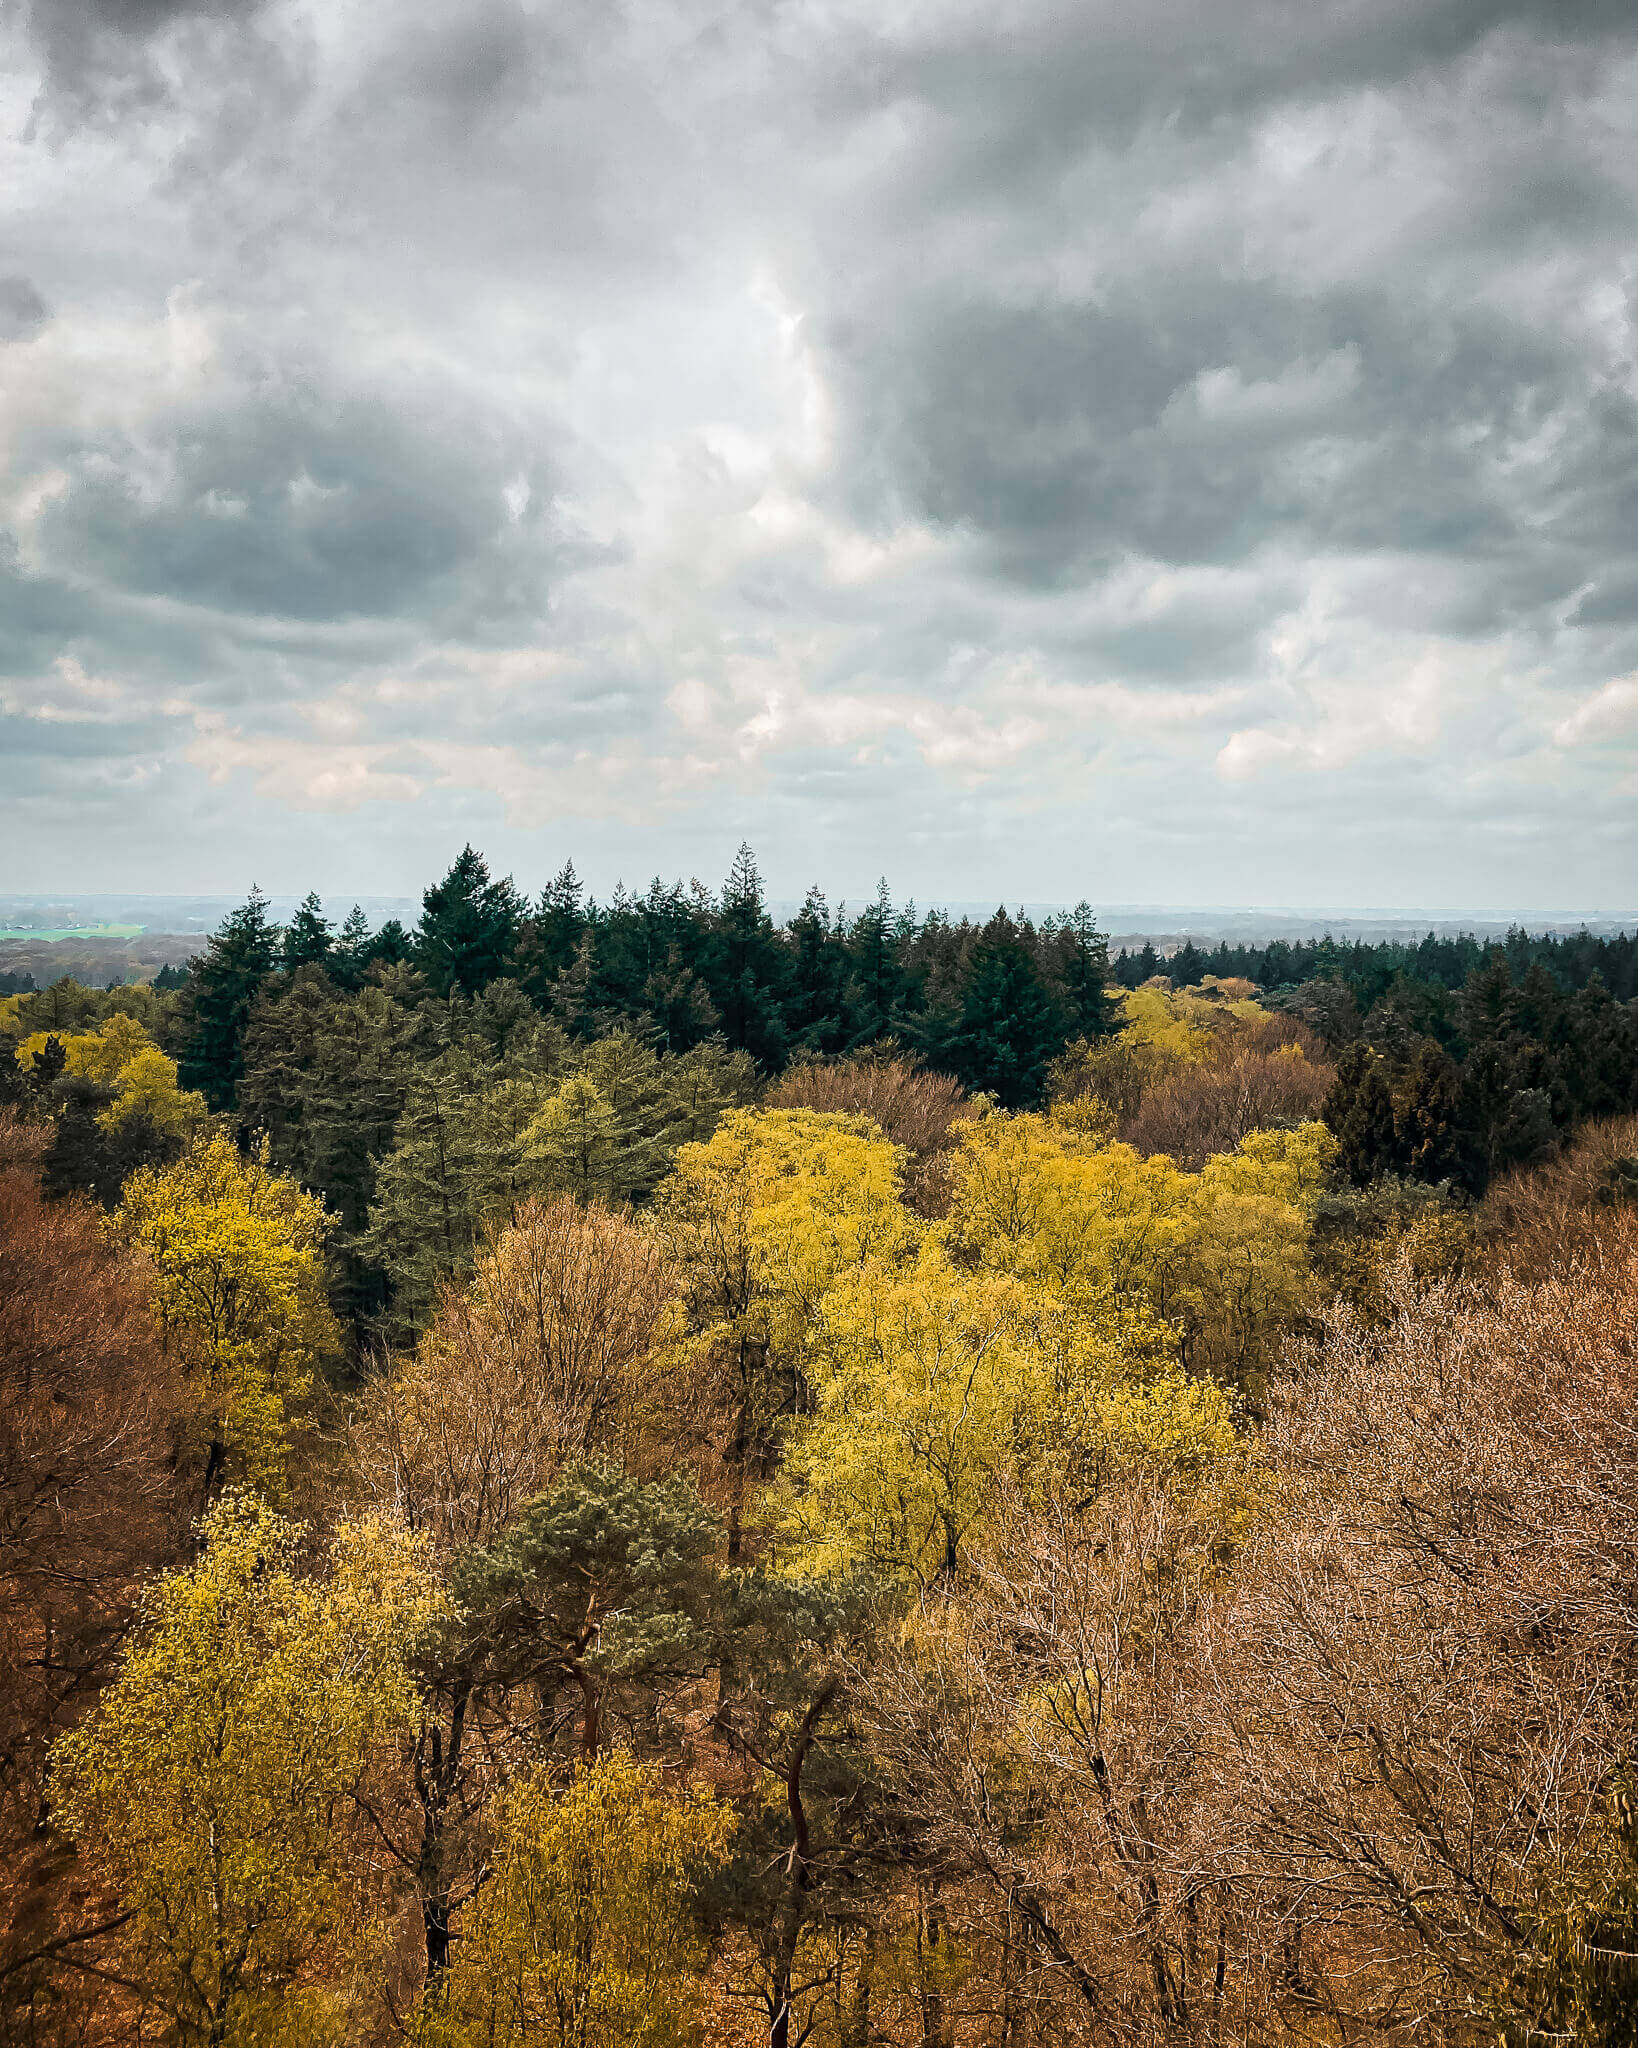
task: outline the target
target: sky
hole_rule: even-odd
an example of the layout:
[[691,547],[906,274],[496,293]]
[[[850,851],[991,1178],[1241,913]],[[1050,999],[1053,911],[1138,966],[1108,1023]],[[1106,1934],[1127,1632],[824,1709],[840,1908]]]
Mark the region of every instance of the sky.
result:
[[571,857],[592,884],[723,873],[748,838],[773,894],[863,898],[885,872],[899,897],[1468,907],[1520,914],[1638,908],[1638,19],[1629,0],[204,0],[200,0],[14,0],[0,8],[0,874],[7,889],[415,893],[469,840],[534,889]]

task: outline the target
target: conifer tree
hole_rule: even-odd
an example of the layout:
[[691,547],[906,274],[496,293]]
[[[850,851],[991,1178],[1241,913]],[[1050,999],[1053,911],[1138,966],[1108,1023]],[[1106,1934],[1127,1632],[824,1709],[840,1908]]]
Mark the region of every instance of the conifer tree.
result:
[[1052,956],[1069,1034],[1089,1039],[1105,1036],[1117,1027],[1105,986],[1109,978],[1108,939],[1099,929],[1091,907],[1084,899],[1060,923],[1053,937]]
[[284,934],[282,959],[287,972],[308,964],[328,967],[335,945],[334,929],[323,913],[322,902],[316,892],[309,892],[300,905]]
[[1065,1039],[1061,1015],[1041,980],[1019,928],[1003,909],[986,926],[972,952],[960,1014],[940,1049],[956,1077],[968,1087],[990,1093],[1006,1108],[1028,1107],[1039,1100],[1048,1064]]
[[507,971],[519,932],[524,903],[510,878],[492,879],[484,859],[468,843],[442,881],[425,891],[416,947],[418,962],[440,995],[459,989],[470,996]]
[[360,986],[369,963],[371,934],[368,918],[356,902],[348,913],[337,936],[331,959],[326,963],[330,972],[339,985],[350,989]]
[[279,931],[269,918],[267,898],[254,886],[245,904],[231,914],[208,942],[205,952],[191,961],[189,981],[182,998],[184,1037],[180,1063],[183,1085],[201,1090],[213,1110],[232,1109],[242,1068],[242,1044],[255,996],[278,965]]
[[716,956],[712,978],[712,995],[729,1049],[749,1051],[762,1067],[771,1071],[783,1062],[785,1041],[780,999],[785,965],[764,900],[761,877],[751,847],[741,843],[723,890],[715,922]]

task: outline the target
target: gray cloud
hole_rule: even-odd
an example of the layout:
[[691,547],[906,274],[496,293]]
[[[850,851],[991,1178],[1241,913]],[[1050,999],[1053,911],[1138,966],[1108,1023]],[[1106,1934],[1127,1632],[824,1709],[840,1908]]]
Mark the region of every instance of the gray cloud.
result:
[[14,26],[15,119],[4,164],[15,275],[0,284],[10,474],[0,487],[0,691],[20,856],[59,887],[53,844],[190,888],[214,861],[256,858],[269,883],[404,889],[470,832],[511,866],[715,870],[746,831],[787,893],[818,872],[855,894],[885,867],[925,894],[1290,895],[1293,867],[1316,893],[1370,901],[1512,888],[1517,905],[1628,893],[1638,877],[1638,740],[1623,679],[1638,668],[1638,369],[1635,365],[1638,41],[1628,6],[1576,0],[1162,0],[879,6],[496,0],[54,0]]
[[38,332],[50,319],[49,308],[31,281],[24,276],[0,277],[0,342],[28,339]]

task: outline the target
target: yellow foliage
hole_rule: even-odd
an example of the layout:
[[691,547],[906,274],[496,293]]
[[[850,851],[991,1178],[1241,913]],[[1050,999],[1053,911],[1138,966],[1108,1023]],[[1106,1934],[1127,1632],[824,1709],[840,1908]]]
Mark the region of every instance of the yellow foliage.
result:
[[1234,1153],[1213,1157],[1198,1175],[1187,1174],[1162,1154],[1144,1158],[1125,1144],[1091,1145],[1058,1117],[990,1118],[963,1130],[952,1170],[953,1192],[948,1228],[952,1245],[983,1264],[1087,1306],[1105,1300],[1180,1322],[1194,1364],[1243,1375],[1299,1310],[1307,1287],[1313,1206],[1336,1145],[1323,1124],[1251,1133]]
[[144,1986],[175,2041],[281,2048],[357,2038],[347,2022],[347,1975],[365,1940],[372,1902],[361,1893],[371,1859],[348,1855],[338,1829],[344,1802],[374,1751],[416,1712],[407,1652],[439,1604],[415,1543],[375,1521],[341,1528],[323,1581],[297,1575],[298,1530],[252,1496],[230,1496],[206,1518],[204,1554],[191,1569],[164,1577],[149,1594],[140,1633],[91,1717],[55,1750],[55,1807],[84,1859],[114,1890],[131,1918],[119,1937],[123,1973]]
[[918,1224],[902,1204],[902,1155],[866,1118],[804,1110],[729,1112],[709,1141],[683,1146],[660,1194],[658,1220],[663,1240],[688,1286],[694,1331],[708,1343],[756,1342],[787,1358],[799,1356],[816,1305],[838,1276],[869,1261],[903,1255],[915,1245]]
[[582,1767],[561,1791],[542,1772],[516,1786],[508,1799],[492,1876],[466,1913],[446,1984],[422,2009],[417,2038],[432,2048],[677,2048],[698,2038],[706,1950],[694,1924],[690,1889],[702,1865],[725,1851],[733,1824],[730,1810],[698,1788],[672,1794],[657,1769],[619,1752]]
[[951,1172],[954,1190],[948,1224],[952,1244],[987,1266],[1076,1299],[1150,1300],[1163,1315],[1167,1310],[1165,1280],[1188,1229],[1188,1178],[1165,1156],[1144,1159],[1125,1144],[1089,1144],[1044,1116],[1021,1115],[988,1119],[963,1129]]
[[910,1265],[875,1263],[841,1277],[817,1307],[806,1368],[817,1406],[796,1432],[770,1511],[809,1571],[846,1571],[862,1564],[890,1572],[908,1571],[920,1584],[957,1573],[966,1546],[1014,1464],[1019,1432],[1050,1412],[1053,1396],[1053,1358],[1031,1332],[1029,1292],[1008,1275],[957,1270],[935,1235]]
[[216,1399],[219,1450],[232,1451],[237,1468],[253,1484],[276,1496],[282,1490],[288,1404],[307,1390],[315,1362],[339,1348],[339,1331],[325,1301],[323,1253],[330,1222],[322,1203],[270,1168],[266,1155],[245,1160],[225,1136],[199,1143],[172,1166],[141,1169],[130,1177],[111,1226],[117,1235],[146,1252],[154,1267],[154,1308],[167,1343],[206,1378]]
[[19,1065],[28,1066],[36,1054],[43,1051],[50,1037],[56,1035],[65,1055],[65,1074],[110,1086],[115,1082],[122,1068],[141,1050],[152,1043],[142,1025],[129,1015],[114,1013],[96,1031],[74,1034],[35,1032],[18,1044],[14,1056]]
[[1209,1018],[1201,1013],[1209,1007],[1197,1001],[1148,985],[1128,992],[1122,1006],[1121,1038],[1130,1046],[1151,1048],[1180,1062],[1204,1057],[1210,1042]]
[[[97,1118],[104,1129],[116,1131],[142,1117],[164,1136],[183,1138],[204,1126],[208,1112],[202,1095],[179,1089],[176,1063],[157,1047],[137,1018],[115,1011],[94,1031],[57,1036],[65,1054],[64,1074],[118,1090],[115,1098]],[[23,1039],[14,1052],[16,1064],[28,1068],[53,1034],[36,1032]]]

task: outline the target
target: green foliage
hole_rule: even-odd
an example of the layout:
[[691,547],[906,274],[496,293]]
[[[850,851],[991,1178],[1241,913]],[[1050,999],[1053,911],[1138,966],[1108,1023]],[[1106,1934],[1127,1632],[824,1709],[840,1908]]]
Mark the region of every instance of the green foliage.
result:
[[642,1483],[607,1464],[594,1462],[570,1468],[492,1543],[461,1556],[451,1580],[462,1628],[477,1646],[489,1681],[577,1690],[583,1753],[594,1756],[600,1746],[611,1693],[686,1675],[702,1667],[717,1579],[713,1563],[721,1525],[683,1475]]
[[245,904],[231,915],[191,965],[188,983],[181,995],[180,1023],[183,1043],[180,1065],[183,1084],[200,1090],[213,1110],[231,1109],[243,1071],[243,1042],[254,999],[279,962],[279,933],[268,917],[266,898],[254,888]]
[[505,972],[518,936],[524,904],[511,879],[493,880],[482,857],[469,845],[464,848],[442,881],[426,889],[416,943],[416,959],[437,991],[446,995],[455,989],[474,995]]

